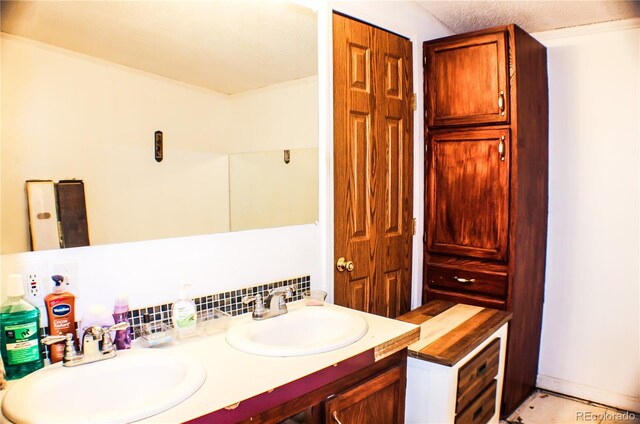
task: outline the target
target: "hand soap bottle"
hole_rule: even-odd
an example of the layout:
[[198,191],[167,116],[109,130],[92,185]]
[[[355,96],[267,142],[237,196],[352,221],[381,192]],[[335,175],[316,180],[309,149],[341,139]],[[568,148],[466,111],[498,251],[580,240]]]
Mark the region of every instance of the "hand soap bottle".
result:
[[178,298],[172,308],[172,318],[176,334],[178,338],[183,338],[191,336],[196,333],[196,329],[197,319],[196,315],[197,311],[194,301],[187,297],[187,290],[190,285],[190,283],[182,282]]
[[[64,277],[60,275],[53,275],[52,278],[55,284],[53,292],[44,297],[47,312],[48,310],[49,330],[49,335],[65,335],[69,333],[73,334],[74,339],[74,343],[77,347],[77,341],[75,325],[75,296],[65,290]],[[50,360],[52,364],[62,360],[64,355],[64,343],[57,343],[50,346]]]
[[0,349],[2,360],[5,366],[6,376],[9,380],[23,377],[32,372],[43,367],[41,343],[39,335],[40,323],[40,310],[23,300],[24,292],[21,274],[10,274],[7,285],[7,298],[0,308]]

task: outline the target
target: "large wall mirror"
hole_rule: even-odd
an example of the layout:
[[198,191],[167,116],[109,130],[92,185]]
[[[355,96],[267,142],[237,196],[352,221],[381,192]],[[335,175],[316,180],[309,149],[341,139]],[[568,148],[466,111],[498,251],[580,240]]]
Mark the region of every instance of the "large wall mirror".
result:
[[[1,137],[1,254],[31,250],[25,184],[26,180],[80,180],[84,181],[90,245],[147,240],[316,222],[318,195],[317,16],[313,11],[297,3],[276,0],[182,1],[49,1],[45,2],[3,1],[1,13],[2,130]],[[154,132],[163,132],[163,160],[158,163],[154,157]]]

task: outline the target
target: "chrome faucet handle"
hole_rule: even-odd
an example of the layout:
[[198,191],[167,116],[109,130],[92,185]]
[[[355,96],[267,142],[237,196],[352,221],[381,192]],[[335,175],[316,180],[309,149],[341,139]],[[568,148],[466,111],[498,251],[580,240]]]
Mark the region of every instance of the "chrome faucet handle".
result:
[[284,294],[288,300],[297,290],[297,284],[291,284],[293,285],[278,287],[273,289],[269,292],[269,296],[277,295],[280,294]]
[[47,344],[45,345],[50,345],[64,341],[66,341],[68,335],[72,340],[72,335],[73,334],[69,333],[68,334],[60,335],[50,335],[42,338],[42,343]]
[[246,296],[242,299],[242,303],[245,304],[249,304],[253,302],[255,302],[255,307],[256,309],[260,308],[260,309],[264,307],[262,296],[260,293],[258,293],[252,296]]
[[77,352],[74,345],[73,340],[73,333],[67,333],[64,335],[50,335],[43,338],[42,342],[47,345],[50,345],[64,341],[65,343],[64,354],[63,359],[63,363],[67,363],[71,361],[77,360],[80,356]]
[[259,293],[252,296],[245,296],[242,300],[243,304],[249,304],[254,302],[255,304],[252,315],[255,318],[261,318],[265,316],[268,311],[265,308],[263,299],[263,295]]

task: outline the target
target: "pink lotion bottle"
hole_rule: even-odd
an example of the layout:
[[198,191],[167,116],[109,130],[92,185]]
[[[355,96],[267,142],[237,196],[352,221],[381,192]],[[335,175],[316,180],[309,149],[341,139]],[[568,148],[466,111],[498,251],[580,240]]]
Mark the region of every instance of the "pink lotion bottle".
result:
[[[128,322],[128,314],[129,310],[128,301],[128,294],[118,293],[115,299],[113,316],[115,324],[122,322]],[[115,345],[118,350],[125,349],[129,349],[131,346],[131,327],[129,327],[124,330],[120,330],[116,331],[115,340]]]

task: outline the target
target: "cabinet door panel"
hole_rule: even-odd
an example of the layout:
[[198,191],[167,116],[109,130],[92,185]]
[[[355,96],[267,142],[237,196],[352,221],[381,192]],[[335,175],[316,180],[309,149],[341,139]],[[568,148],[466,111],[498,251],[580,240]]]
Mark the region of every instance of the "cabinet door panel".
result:
[[427,247],[429,251],[472,257],[501,260],[507,260],[509,189],[509,131],[505,128],[491,130],[457,131],[442,133],[433,132],[429,134],[427,205],[428,216]]
[[325,415],[328,423],[359,424],[366,424],[377,423],[400,424],[404,422],[404,394],[406,379],[404,368],[396,367],[370,380],[344,392],[340,393],[325,403]]
[[507,31],[503,31],[464,40],[426,43],[424,51],[427,69],[427,91],[428,122],[429,126],[467,125],[509,122],[509,98],[507,50]]

